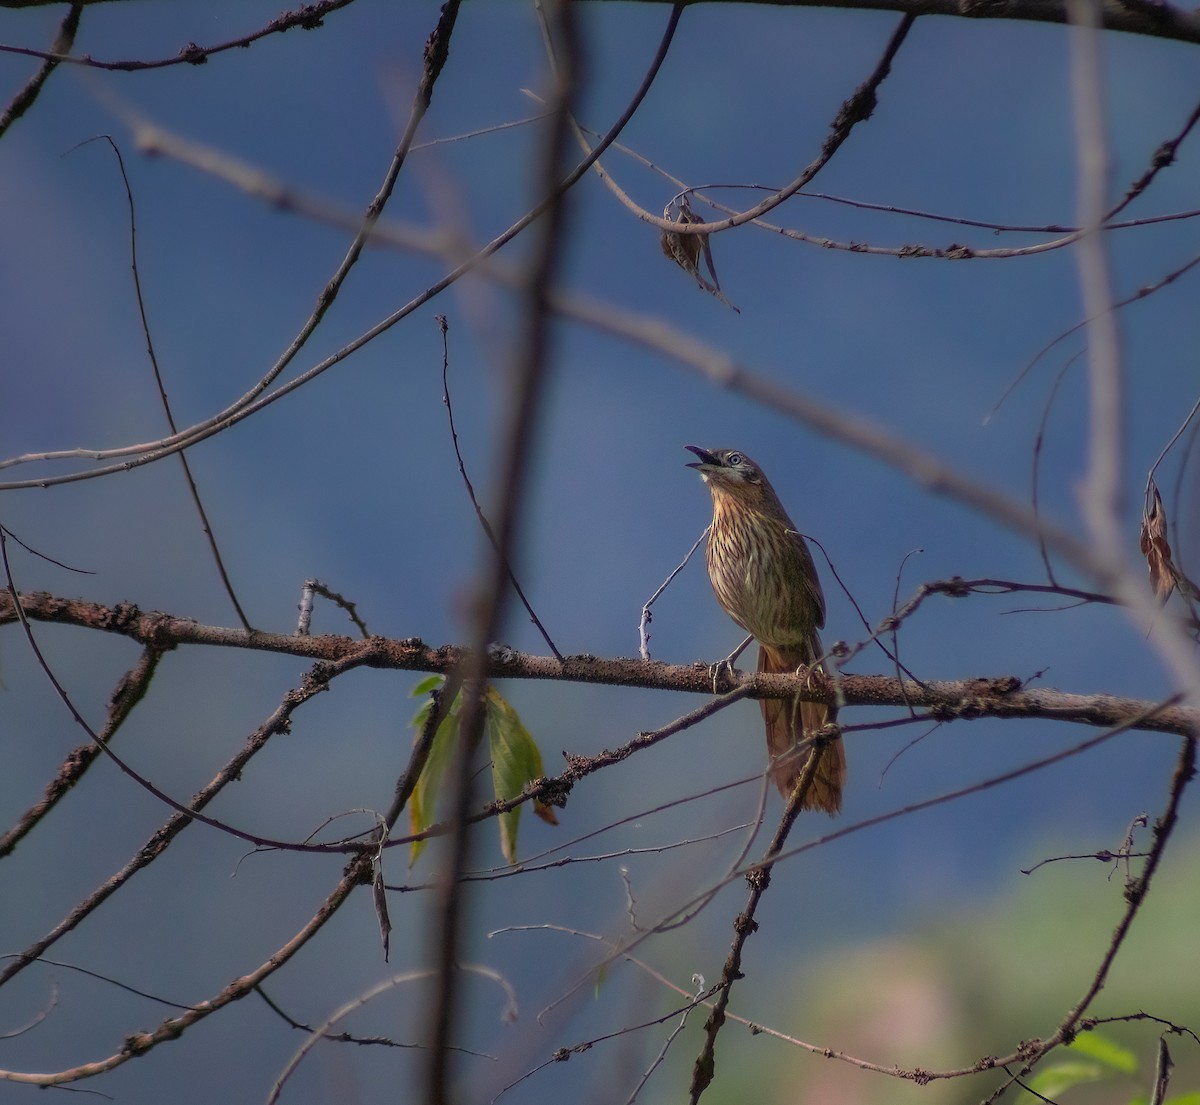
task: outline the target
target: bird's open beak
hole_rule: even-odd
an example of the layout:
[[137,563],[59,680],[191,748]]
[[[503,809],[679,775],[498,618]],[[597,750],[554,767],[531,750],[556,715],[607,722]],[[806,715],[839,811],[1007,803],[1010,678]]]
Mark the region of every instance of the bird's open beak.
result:
[[685,449],[695,454],[698,460],[694,462],[690,462],[685,466],[702,471],[708,467],[720,467],[720,462],[714,454],[700,447],[692,445],[686,445]]

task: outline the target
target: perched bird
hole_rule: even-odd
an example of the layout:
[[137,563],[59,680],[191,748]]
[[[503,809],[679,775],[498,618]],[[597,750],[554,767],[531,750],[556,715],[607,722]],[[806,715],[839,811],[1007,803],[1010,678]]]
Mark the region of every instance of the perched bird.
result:
[[[708,450],[688,445],[698,460],[687,465],[697,470],[710,488],[714,507],[706,554],[710,582],[723,609],[759,643],[758,671],[780,673],[818,666],[823,651],[818,631],[825,625],[825,603],[810,551],[761,469],[744,453],[731,449]],[[796,745],[836,718],[836,708],[817,702],[762,699],[760,703],[765,723],[771,775],[784,798],[789,797],[811,754],[795,752]],[[840,736],[825,745],[803,808],[824,810],[832,815],[839,811],[846,762]]]

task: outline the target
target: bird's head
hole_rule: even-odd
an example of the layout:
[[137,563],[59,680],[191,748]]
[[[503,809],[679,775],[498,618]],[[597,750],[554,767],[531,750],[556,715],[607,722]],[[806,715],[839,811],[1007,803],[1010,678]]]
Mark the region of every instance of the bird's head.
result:
[[751,496],[757,494],[766,482],[761,470],[755,462],[741,451],[734,449],[709,450],[689,444],[686,449],[695,454],[698,459],[686,465],[696,470],[714,491],[725,491],[736,495]]

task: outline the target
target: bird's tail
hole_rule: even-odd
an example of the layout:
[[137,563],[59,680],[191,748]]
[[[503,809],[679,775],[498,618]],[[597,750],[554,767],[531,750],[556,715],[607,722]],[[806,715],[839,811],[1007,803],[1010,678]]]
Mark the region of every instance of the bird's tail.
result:
[[[798,743],[813,736],[822,726],[836,720],[836,708],[822,703],[787,699],[761,699],[760,704],[765,723],[771,776],[785,799],[789,797],[816,749],[797,751]],[[820,760],[802,809],[821,809],[833,816],[839,811],[846,767],[843,743],[839,736],[820,747]],[[815,666],[823,652],[819,636],[813,631],[801,650],[781,652],[760,645],[758,671],[774,673],[793,673],[801,666]]]

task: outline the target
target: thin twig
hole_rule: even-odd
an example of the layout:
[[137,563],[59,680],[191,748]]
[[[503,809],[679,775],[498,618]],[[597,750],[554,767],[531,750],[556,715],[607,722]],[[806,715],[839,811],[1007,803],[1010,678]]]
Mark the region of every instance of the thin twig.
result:
[[[230,50],[243,49],[264,38],[296,28],[312,30],[321,26],[325,16],[351,4],[354,0],[318,0],[277,16],[264,26],[253,32],[209,47],[202,47],[192,42],[187,43],[173,56],[153,60],[124,60],[108,61],[88,56],[69,56],[70,43],[60,46],[57,42],[51,51],[42,51],[0,43],[0,52],[39,58],[55,64],[65,64],[110,71],[135,72],[184,65],[203,65],[213,56]],[[83,2],[72,6],[84,7]]]
[[[143,296],[138,259],[135,205],[131,185],[120,148],[110,135],[100,135],[99,139],[105,141],[116,157],[126,196],[128,215],[130,257],[134,292],[147,353],[167,423],[172,437],[179,433],[172,410],[155,349]],[[241,624],[249,631],[253,628],[237,596],[220,550],[207,512],[204,506],[185,451],[181,449],[178,454],[184,477],[197,513],[222,585]]]
[[650,638],[649,627],[652,617],[650,608],[687,564],[708,535],[711,526],[706,526],[700,537],[696,540],[683,559],[672,571],[643,605],[639,626],[639,653],[643,661],[650,661],[649,642]]
[[[495,533],[479,503],[472,483],[467,473],[459,442],[448,384],[448,322],[445,316],[440,314],[435,317],[442,335],[443,347],[442,379],[443,383],[443,402],[447,410],[450,433],[459,471],[481,527],[497,555],[501,555]],[[506,558],[504,565],[511,583],[517,595],[551,652],[561,661],[563,658],[525,594],[509,562]]]

